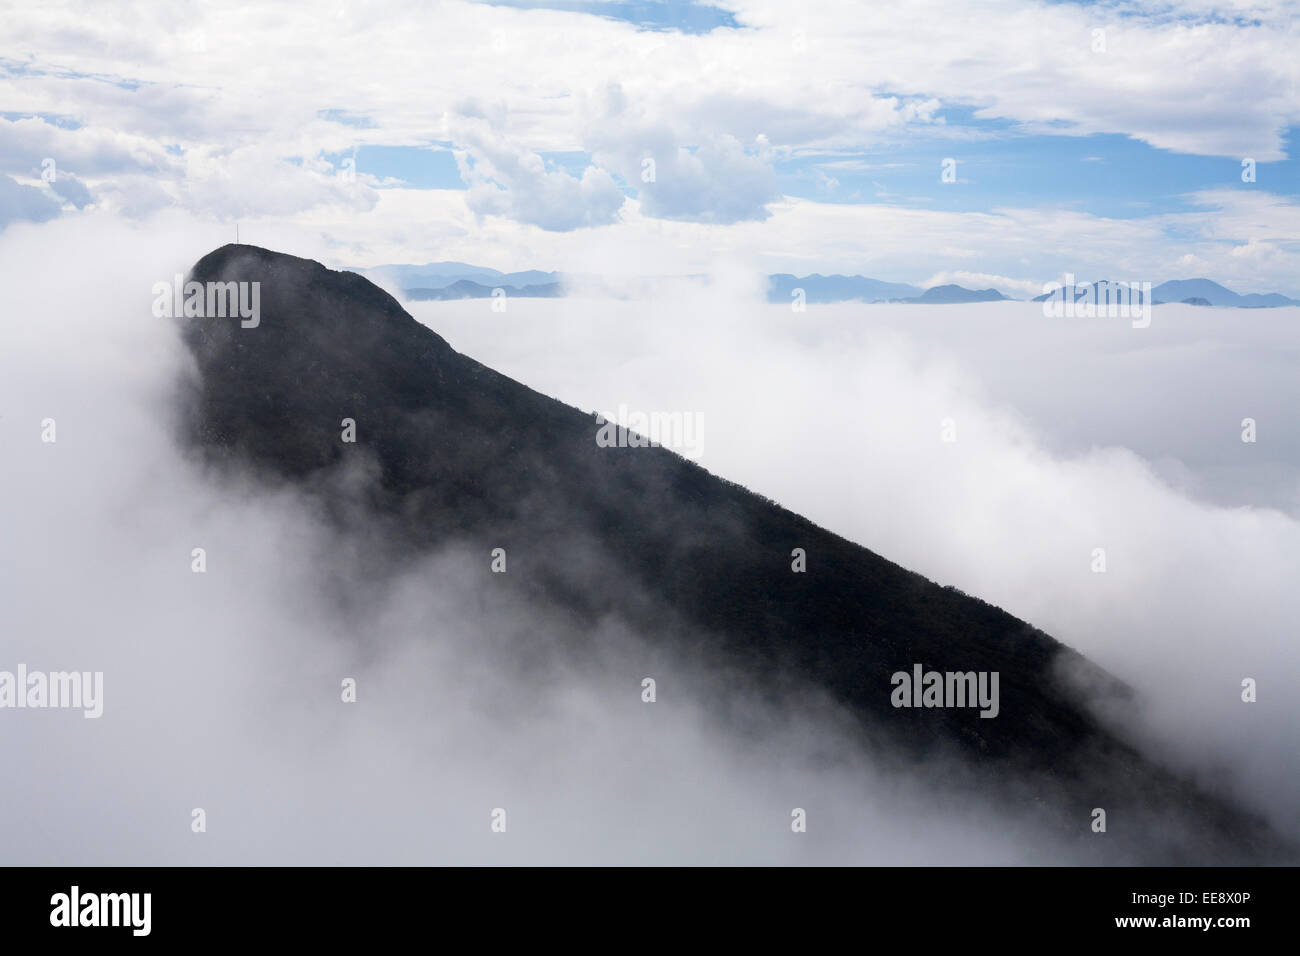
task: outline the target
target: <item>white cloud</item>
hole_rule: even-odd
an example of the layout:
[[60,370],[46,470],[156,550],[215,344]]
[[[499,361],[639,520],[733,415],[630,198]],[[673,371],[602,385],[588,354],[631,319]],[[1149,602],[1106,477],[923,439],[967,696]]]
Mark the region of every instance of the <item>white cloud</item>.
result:
[[[707,271],[721,252],[744,262],[754,273],[845,273],[920,284],[938,273],[965,273],[1007,277],[1020,283],[1049,281],[1068,271],[1080,277],[1152,282],[1203,275],[1223,281],[1238,291],[1276,291],[1300,297],[1295,206],[1283,198],[1231,189],[1203,198],[1207,208],[1191,213],[1116,220],[1078,210],[1002,209],[986,213],[915,209],[889,204],[851,205],[787,199],[771,204],[767,222],[739,222],[728,226],[668,221],[645,216],[635,200],[626,202],[619,225],[559,234],[504,219],[474,220],[461,192],[442,190],[384,190],[372,212],[363,215],[315,214],[307,221],[342,241],[352,251],[340,261],[374,264],[448,258],[511,269],[523,266],[571,272],[656,275]],[[1248,259],[1231,251],[1259,235],[1278,246],[1275,255]]]
[[183,167],[155,139],[135,134],[127,134],[96,126],[68,129],[38,118],[24,118],[11,121],[0,119],[0,166],[11,173],[24,174],[40,169],[45,158],[54,159],[58,167],[90,179],[125,173],[145,173],[174,177]]
[[975,289],[994,288],[1013,298],[1030,298],[1041,294],[1043,282],[1034,280],[1017,279],[991,274],[956,270],[936,273],[919,284],[924,288],[947,284],[956,284]]
[[[682,282],[643,300],[531,300],[488,322],[482,303],[416,303],[413,312],[466,354],[581,408],[630,407],[693,410],[710,423],[701,464],[927,576],[1002,606],[1078,649],[1140,691],[1146,712],[1138,735],[1213,787],[1230,790],[1292,834],[1300,835],[1300,755],[1290,742],[1300,717],[1300,700],[1286,690],[1300,682],[1300,645],[1291,639],[1300,596],[1288,582],[1300,560],[1300,445],[1287,425],[1300,388],[1286,360],[1300,345],[1300,308],[1250,313],[1248,328],[1191,306],[1162,306],[1149,329],[1133,329],[1127,320],[1048,321],[1034,303],[939,306],[818,305],[801,314],[768,304],[731,279],[703,287]],[[1251,446],[1240,441],[1240,419],[1248,413],[1270,423],[1268,444]],[[1267,709],[1241,703],[1240,681],[1248,676],[1274,688]],[[1094,547],[1107,549],[1108,573],[1090,571]],[[957,442],[940,441],[943,419],[955,419]]]
[[[591,272],[591,263],[660,271],[697,269],[714,247],[752,257],[755,270],[861,272],[912,283],[959,272],[1008,277],[1129,273],[1153,280],[1204,273],[1239,288],[1300,295],[1297,204],[1260,183],[1197,193],[1198,210],[1121,221],[1049,208],[957,213],[878,205],[838,208],[779,197],[771,162],[783,156],[869,147],[885,138],[991,134],[945,126],[936,119],[939,107],[965,104],[1039,128],[1048,121],[1069,120],[1077,132],[1125,133],[1161,146],[1267,158],[1278,155],[1277,132],[1296,120],[1297,65],[1286,55],[1300,27],[1281,4],[1241,8],[1261,26],[1190,22],[1222,10],[1202,3],[1153,12],[1140,6],[1089,8],[1001,0],[966,10],[913,0],[866,24],[854,4],[816,3],[796,14],[779,5],[740,3],[736,14],[750,28],[692,36],[644,31],[598,17],[451,2],[437,13],[391,3],[382,17],[347,2],[323,21],[304,8],[249,4],[237,21],[200,10],[182,32],[158,14],[129,6],[89,19],[33,8],[12,11],[10,36],[24,66],[0,76],[0,93],[10,106],[82,122],[75,130],[36,118],[2,121],[0,168],[21,180],[51,156],[113,210],[141,216],[172,203],[215,218],[325,228],[338,248],[374,261],[413,261],[455,244],[465,257],[513,268],[507,250],[529,264]],[[471,189],[457,196],[393,189],[383,202],[366,174],[347,184],[314,157],[372,143],[419,145],[449,139],[457,144]],[[546,167],[542,152],[585,149],[596,165],[581,172]],[[326,107],[368,118],[360,128],[321,119]],[[1092,53],[1090,32],[1098,22],[1106,29],[1106,54]],[[625,202],[611,172],[641,194]],[[646,158],[655,159],[655,182],[641,182]],[[892,189],[876,188],[874,199],[901,203]],[[860,169],[863,160],[840,159],[831,168]]]
[[181,184],[182,205],[202,215],[235,219],[251,216],[291,217],[318,207],[332,207],[357,215],[373,208],[378,200],[378,192],[367,184],[362,177],[346,175],[346,170],[334,168],[319,160],[307,161],[300,165],[285,162],[271,150],[252,145],[237,148],[192,150],[185,155],[187,174]]
[[91,193],[84,183],[71,173],[63,172],[53,177],[49,182],[50,189],[68,203],[79,209],[90,204],[93,200]]
[[768,204],[780,198],[773,169],[762,156],[749,152],[731,135],[710,136],[692,147],[680,145],[667,128],[634,130],[620,129],[600,139],[592,150],[596,160],[615,170],[637,190],[640,214],[648,217],[725,225],[745,221],[763,221],[769,217]]
[[[397,143],[436,134],[440,115],[472,97],[508,106],[510,137],[538,152],[581,148],[589,98],[616,82],[653,124],[674,127],[679,145],[727,134],[746,144],[764,132],[776,147],[868,146],[882,134],[909,127],[931,128],[939,105],[963,104],[1040,129],[1064,120],[1078,133],[1106,132],[1130,135],[1162,148],[1265,160],[1281,157],[1280,130],[1300,122],[1299,69],[1291,56],[1300,26],[1284,5],[1249,12],[1263,20],[1257,28],[1196,20],[1193,7],[1182,22],[1137,5],[1124,9],[1003,0],[962,8],[936,0],[914,0],[891,7],[889,16],[863,18],[858,3],[830,0],[800,6],[739,0],[734,9],[747,28],[692,35],[637,30],[627,24],[580,14],[452,2],[435,9],[413,4],[342,5],[341,16],[320,18],[309,6],[247,3],[236,18],[197,8],[181,31],[166,17],[126,2],[77,19],[37,6],[10,11],[9,44],[29,57],[27,73],[7,75],[0,90],[29,109],[68,113],[129,134],[210,142],[214,127],[238,141],[286,142],[328,106],[372,118],[374,131],[335,127],[334,135],[385,135]],[[1092,52],[1092,29],[1106,29],[1106,53]],[[110,81],[116,77],[140,83],[135,90]]]
[[[149,318],[150,286],[187,268],[216,238],[211,227],[174,210],[141,224],[95,213],[0,236],[0,267],[27,280],[9,290],[13,310],[41,319],[0,324],[0,434],[14,465],[0,471],[0,492],[26,506],[0,511],[6,639],[0,665],[104,671],[105,706],[101,719],[32,710],[6,714],[6,802],[0,832],[8,860],[43,864],[640,863],[1016,863],[1089,859],[1090,844],[1068,847],[1032,820],[1006,818],[993,799],[980,804],[857,758],[817,708],[775,721],[731,683],[717,683],[668,656],[655,658],[672,696],[649,710],[638,698],[646,656],[637,636],[609,621],[591,636],[600,652],[577,661],[548,648],[572,637],[574,622],[481,593],[468,567],[480,558],[453,548],[386,573],[319,522],[319,513],[293,493],[195,469],[173,443],[174,385],[188,364],[169,321]],[[809,808],[808,839],[790,839],[790,809]],[[728,731],[709,712],[723,697],[744,731]],[[509,811],[508,841],[487,829],[491,807]],[[359,681],[356,707],[339,702],[342,676]],[[193,807],[207,811],[208,835],[188,829]],[[207,574],[191,573],[193,547],[207,549]],[[45,417],[57,419],[57,443],[39,439]],[[574,316],[590,329],[594,314]]]
[[59,203],[50,197],[45,191],[34,186],[20,184],[10,177],[0,173],[0,230],[11,222],[23,220],[39,222],[53,218],[59,214]]
[[472,118],[459,118],[452,124],[454,139],[464,147],[454,151],[462,179],[469,185],[465,203],[477,214],[503,216],[550,231],[568,231],[584,227],[604,225],[617,221],[625,197],[609,173],[595,166],[588,166],[578,178],[561,169],[549,167],[540,155],[507,139],[484,121]]

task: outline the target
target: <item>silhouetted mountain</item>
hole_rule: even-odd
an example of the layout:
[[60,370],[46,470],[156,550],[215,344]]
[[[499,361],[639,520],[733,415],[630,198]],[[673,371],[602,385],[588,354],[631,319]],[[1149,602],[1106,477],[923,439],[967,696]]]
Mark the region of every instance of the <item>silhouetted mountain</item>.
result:
[[412,288],[404,290],[406,298],[412,300],[448,300],[470,298],[488,298],[492,296],[495,288],[502,288],[508,298],[523,297],[560,297],[564,295],[560,283],[551,283],[519,287],[511,286],[491,286],[483,285],[468,279],[460,279],[442,288]]
[[1198,306],[1211,306],[1212,304],[1209,300],[1199,297],[1193,297],[1181,300],[1182,304],[1186,304]]
[[919,296],[894,300],[899,302],[923,304],[956,304],[1008,300],[1007,296],[992,288],[981,290],[970,290],[954,284],[949,284],[929,288]]
[[879,302],[901,297],[921,294],[921,290],[911,285],[886,282],[857,275],[851,276],[835,275],[825,276],[817,274],[800,277],[788,274],[775,274],[768,277],[768,299],[772,302],[788,303],[792,301],[794,289],[804,289],[805,301],[812,303],[827,303],[845,301]]
[[[254,329],[222,319],[185,320],[181,332],[195,360],[198,375],[185,406],[186,437],[217,468],[293,485],[320,501],[322,512],[355,539],[381,543],[400,560],[466,541],[482,556],[483,584],[572,615],[574,660],[596,657],[595,624],[613,618],[760,696],[774,710],[827,694],[842,709],[863,749],[881,761],[919,771],[959,754],[962,779],[935,781],[1008,802],[1005,809],[1040,820],[1104,858],[1112,845],[1158,862],[1202,862],[1265,859],[1272,838],[1263,825],[1149,761],[1100,723],[1083,702],[1085,692],[1122,707],[1126,690],[1042,631],[977,598],[940,586],[660,447],[600,447],[596,417],[546,397],[458,353],[364,277],[255,247],[227,245],[201,258],[192,280],[261,282],[261,320]],[[1000,713],[986,720],[973,708],[894,708],[891,674],[927,669],[1000,673]],[[491,575],[488,554],[498,546],[509,552],[509,574]],[[1110,813],[1110,836],[1088,831],[1094,806]],[[333,479],[342,466],[364,465],[365,481]],[[356,444],[339,441],[344,417],[356,421]],[[806,553],[806,573],[792,572],[792,550]],[[743,696],[739,689],[715,702],[724,713]]]

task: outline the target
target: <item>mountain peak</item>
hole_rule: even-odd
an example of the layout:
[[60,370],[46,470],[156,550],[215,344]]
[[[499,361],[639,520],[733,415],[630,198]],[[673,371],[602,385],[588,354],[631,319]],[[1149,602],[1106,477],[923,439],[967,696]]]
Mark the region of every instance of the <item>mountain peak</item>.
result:
[[315,261],[248,245],[224,245],[199,259],[188,278],[199,283],[257,283],[260,313],[253,328],[221,317],[183,319],[182,336],[198,362],[201,380],[192,411],[201,423],[204,443],[210,448],[240,449],[254,460],[296,476],[330,464],[340,459],[342,451],[326,435],[337,437],[340,420],[378,411],[413,408],[429,397],[416,383],[441,381],[443,371],[464,361],[444,339],[412,318],[391,295],[356,273],[331,270]]
[[[352,272],[331,270],[317,261],[278,252],[254,245],[233,243],[224,245],[203,256],[193,267],[188,279],[200,282],[258,282],[261,286],[261,305],[264,312],[281,320],[303,316],[301,310],[290,307],[289,297],[299,295],[310,298],[320,298],[314,291],[328,285],[330,306],[354,305],[360,307],[357,316],[376,314],[414,322],[395,298],[365,278]],[[330,320],[344,318],[348,310],[332,306],[320,313],[317,319],[328,324]]]

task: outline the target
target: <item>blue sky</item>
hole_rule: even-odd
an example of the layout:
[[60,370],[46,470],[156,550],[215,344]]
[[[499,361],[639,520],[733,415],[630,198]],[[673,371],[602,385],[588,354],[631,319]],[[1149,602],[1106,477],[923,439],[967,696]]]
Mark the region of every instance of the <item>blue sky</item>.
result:
[[734,14],[727,9],[707,3],[694,3],[683,0],[645,0],[641,2],[606,2],[600,0],[506,0],[483,0],[493,5],[526,9],[544,9],[579,13],[607,18],[632,24],[642,29],[665,31],[672,30],[690,34],[706,33],[719,28],[735,28],[740,26]]
[[[72,31],[60,13],[15,9],[0,57],[0,225],[67,215],[153,216],[170,209],[247,231],[311,237],[351,264],[456,259],[511,270],[710,272],[720,256],[753,272],[849,272],[906,282],[959,281],[1019,293],[1066,273],[1160,279],[1206,275],[1241,291],[1300,292],[1300,67],[1300,20],[1294,0],[1068,3],[992,0],[972,8],[936,0],[903,0],[878,17],[836,0],[607,3],[596,0],[451,0],[438,6],[341,0],[330,18],[315,17],[310,4],[250,3],[237,19],[201,9],[180,25],[144,4],[118,1]],[[1254,159],[1254,181],[1242,181],[1244,159]],[[956,161],[954,182],[940,175],[948,159]]]
[[[1257,189],[1300,200],[1300,161],[1295,158],[1300,129],[1286,131],[1288,159],[1256,163],[1255,183],[1242,182],[1240,159],[1173,153],[1116,133],[1077,137],[1058,135],[1018,135],[1000,125],[950,119],[950,128],[979,134],[979,138],[954,143],[942,138],[883,145],[873,150],[816,152],[771,161],[783,194],[832,204],[896,203],[940,210],[989,212],[1002,207],[1043,204],[1088,209],[1106,218],[1141,218],[1156,213],[1187,212],[1196,208],[1190,197],[1200,191],[1218,188]],[[449,141],[435,141],[426,146],[362,145],[355,150],[321,154],[335,168],[352,156],[358,170],[382,180],[393,180],[387,188],[466,189]],[[540,152],[547,165],[579,176],[593,161],[589,152]],[[956,160],[956,182],[942,182],[942,160],[950,157]],[[637,197],[636,181],[619,181],[628,197]]]

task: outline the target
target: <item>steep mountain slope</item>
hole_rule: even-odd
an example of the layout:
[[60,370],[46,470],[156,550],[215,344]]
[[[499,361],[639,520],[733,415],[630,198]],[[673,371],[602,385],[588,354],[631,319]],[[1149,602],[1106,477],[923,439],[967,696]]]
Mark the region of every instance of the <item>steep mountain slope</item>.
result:
[[[1125,690],[1050,637],[996,607],[921,577],[659,447],[600,447],[597,418],[543,396],[457,352],[364,277],[252,246],[225,246],[199,260],[192,280],[261,282],[261,322],[253,329],[225,319],[185,319],[181,331],[198,365],[187,408],[186,436],[208,459],[227,468],[253,469],[269,482],[291,482],[316,494],[339,526],[375,538],[399,556],[466,541],[481,552],[484,579],[592,622],[611,616],[707,665],[733,674],[780,706],[797,706],[805,694],[829,695],[856,724],[864,749],[911,766],[954,752],[988,780],[1011,777],[1026,809],[1056,817],[1064,834],[1087,834],[1091,807],[1151,821],[1140,856],[1171,863],[1261,858],[1271,839],[1261,825],[1143,759],[1094,719],[1065,673],[1085,674],[1093,690],[1116,702]],[[895,708],[890,675],[917,665],[941,671],[998,671],[1001,709],[993,720],[970,708]],[[328,477],[342,465],[356,465],[364,476],[349,499]],[[508,574],[491,575],[489,553],[500,546],[509,554]],[[340,441],[342,419],[356,421],[356,444]],[[807,572],[792,572],[792,549],[806,552]],[[588,650],[575,635],[575,655]]]

